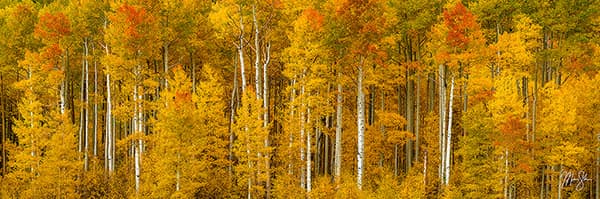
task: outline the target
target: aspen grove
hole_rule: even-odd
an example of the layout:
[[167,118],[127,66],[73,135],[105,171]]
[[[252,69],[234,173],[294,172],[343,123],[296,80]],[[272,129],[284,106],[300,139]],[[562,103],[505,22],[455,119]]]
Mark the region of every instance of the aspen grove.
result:
[[600,1],[592,0],[261,0],[0,0],[0,111],[1,121],[0,198],[401,198],[600,198]]

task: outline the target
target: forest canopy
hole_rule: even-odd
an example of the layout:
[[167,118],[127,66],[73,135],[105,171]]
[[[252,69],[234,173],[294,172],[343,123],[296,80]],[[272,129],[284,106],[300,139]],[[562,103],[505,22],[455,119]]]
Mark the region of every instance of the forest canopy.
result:
[[598,0],[550,0],[528,1],[494,0],[184,0],[0,0],[0,111],[1,121],[0,198],[437,198],[600,198],[600,4]]

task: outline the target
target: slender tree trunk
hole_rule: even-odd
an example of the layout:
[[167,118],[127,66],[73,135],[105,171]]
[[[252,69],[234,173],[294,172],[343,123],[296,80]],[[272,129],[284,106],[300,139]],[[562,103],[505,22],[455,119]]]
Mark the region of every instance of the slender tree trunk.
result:
[[243,17],[242,8],[240,4],[239,8],[240,16],[239,22],[240,26],[240,30],[239,41],[238,50],[240,66],[242,86],[242,90],[241,97],[245,93],[246,85],[245,66],[244,61],[244,55],[243,51],[244,43],[244,32]]
[[[411,79],[413,75],[412,69],[407,69],[407,74],[406,79],[407,77],[406,96],[406,111],[407,127],[407,131],[414,134],[414,116],[413,118],[414,110],[414,80]],[[413,153],[412,140],[408,139],[406,145],[406,149],[405,153],[406,157],[406,172],[407,172],[411,169],[413,157],[412,158]]]
[[97,62],[95,56],[95,49],[93,43],[92,44],[92,54],[94,61],[93,60],[94,68],[94,108],[93,106],[94,112],[94,128],[93,137],[94,135],[93,142],[93,154],[95,158],[97,156],[98,136],[98,77]]
[[446,148],[445,167],[445,185],[448,185],[450,177],[450,175],[451,154],[452,127],[452,123],[453,109],[452,107],[453,103],[453,98],[454,82],[454,78],[453,76],[451,82],[450,97],[448,107],[449,111],[447,135]]
[[416,96],[415,125],[414,124],[415,130],[414,128],[416,138],[415,143],[415,160],[419,160],[420,146],[420,134],[419,130],[420,116],[420,92],[421,88],[420,84],[421,80],[420,74],[417,74],[416,89]]
[[[330,174],[329,165],[330,156],[329,155],[330,151],[329,146],[329,137],[326,133],[324,136],[324,152],[323,171],[324,175],[326,175]],[[330,121],[331,117],[330,116],[326,116],[326,121],[325,119],[326,124],[325,125],[328,130],[330,127]],[[328,91],[330,87],[331,86],[328,86]],[[329,102],[328,103],[329,105]]]
[[357,91],[357,121],[358,135],[357,137],[358,141],[357,146],[358,150],[357,155],[357,185],[359,189],[362,189],[362,180],[364,164],[364,147],[365,115],[364,111],[365,102],[365,98],[363,90],[363,59],[362,57],[360,63],[358,67],[358,79],[357,84],[358,82]]
[[[320,128],[319,130],[318,124],[314,127],[315,133],[315,143],[316,147],[314,159],[315,176],[319,176],[321,173],[322,162],[321,164],[322,157],[321,159],[322,153],[322,142]],[[320,123],[320,122],[318,119],[314,121],[317,123]]]
[[[108,170],[108,174],[111,175],[114,170],[114,154],[115,150],[114,149],[115,141],[113,128],[112,111],[112,100],[111,91],[110,70],[109,65],[105,65],[106,69],[106,87],[107,97],[106,102],[107,100],[106,111],[106,118],[105,152],[105,166]],[[107,44],[104,45],[105,55],[109,55],[109,49]],[[104,29],[106,30],[108,20],[104,20]]]
[[[108,174],[111,175],[114,169],[114,147],[115,141],[113,128],[112,113],[112,98],[110,90],[110,69],[108,65],[105,65],[106,69],[106,123],[105,144],[105,148],[104,152],[105,156],[105,166],[108,171]],[[109,53],[107,44],[105,44],[104,49],[105,54],[108,55]],[[107,21],[104,21],[104,29],[106,30]]]
[[83,69],[84,78],[82,86],[83,88],[85,85],[84,92],[85,93],[82,93],[84,100],[82,102],[84,109],[84,127],[83,125],[84,131],[84,167],[87,172],[89,164],[88,162],[89,160],[89,103],[89,68],[88,59],[89,55],[88,50],[88,40],[86,37],[84,40],[84,71]]
[[562,198],[562,191],[563,187],[562,184],[563,186],[562,180],[563,178],[562,165],[559,165],[558,169],[559,173],[558,178],[556,181],[557,181],[557,188],[558,186],[557,190],[558,194],[557,193],[557,198],[560,199]]
[[338,71],[337,75],[338,79],[337,88],[337,92],[336,103],[337,101],[336,110],[336,126],[335,141],[334,172],[335,179],[336,185],[340,183],[341,168],[342,148],[342,92],[342,86],[340,80],[341,82],[341,73]]
[[234,134],[232,126],[234,123],[235,113],[236,109],[235,104],[238,87],[237,82],[237,64],[234,57],[234,74],[232,92],[230,104],[231,113],[230,111],[229,130],[229,139],[228,150],[229,154],[228,158],[230,162],[229,161],[229,166],[228,170],[230,179],[230,182],[233,183],[233,152],[234,138]]
[[105,148],[106,160],[107,160],[105,164],[107,165],[108,173],[111,175],[114,169],[114,161],[113,157],[114,147],[114,139],[113,135],[114,135],[112,128],[112,102],[111,95],[110,78],[110,74],[108,73],[107,72],[106,77],[107,96],[106,119],[106,131],[105,140],[106,150]]
[[[66,103],[65,102],[66,98],[65,100],[66,79],[67,78],[64,78],[61,83],[60,88],[59,94],[60,96],[60,113],[63,114],[64,114],[65,111],[65,107]],[[66,77],[67,75],[66,70],[65,72],[66,67],[64,64],[62,67],[62,71],[64,72],[65,76]]]
[[[522,88],[523,96],[523,106],[524,106],[526,111],[525,113],[525,117],[527,121],[530,120],[530,113],[529,100],[528,91],[529,93],[528,84],[528,79],[527,77],[523,77],[522,80],[522,84],[523,84]],[[530,143],[531,139],[530,132],[531,134],[530,126],[529,122],[526,122],[526,139],[528,143],[529,141]]]
[[[306,178],[307,176],[306,183],[306,189],[308,193],[310,193],[312,188],[312,176],[311,167],[312,169],[311,160],[311,131],[309,130],[306,135],[307,140],[306,143]],[[311,113],[310,112],[310,108],[311,107],[307,108],[307,123],[309,127],[308,129],[312,129],[312,126],[310,120]]]
[[[462,102],[463,104],[462,115],[464,115],[467,113],[468,103],[468,94],[467,90],[468,80],[468,74],[466,74],[464,78],[464,81],[462,89],[462,98],[463,96]],[[466,131],[464,127],[462,129],[462,135],[465,136],[467,132]]]
[[439,111],[439,149],[441,158],[439,170],[440,180],[443,185],[445,176],[445,151],[444,153],[445,147],[445,87],[444,66],[439,64],[439,80],[438,84],[439,86],[439,100],[438,98],[439,107],[438,105]]
[[[268,77],[268,66],[270,62],[270,42],[268,42],[266,48],[265,60],[263,66],[263,105],[264,109],[263,118],[263,127],[267,129],[268,133],[265,139],[264,144],[266,148],[270,148],[270,131],[268,127],[269,121],[269,89],[268,82],[269,84]],[[271,155],[268,153],[266,153],[267,158],[266,159],[266,173],[267,177],[266,182],[266,198],[269,199],[271,198],[271,182],[270,159]]]
[[428,155],[427,150],[424,151],[424,155],[423,166],[424,166],[423,171],[423,184],[424,184],[426,188],[427,186],[427,168],[428,158],[427,160]]
[[[306,82],[302,82],[302,84],[300,94],[301,100],[300,121],[300,142],[299,142],[301,146],[300,149],[300,158],[302,162],[306,160],[305,153],[305,149],[303,145],[302,147],[302,143],[304,140],[306,135],[305,131],[306,127],[306,115],[305,111],[307,110],[306,107],[305,101],[304,99],[306,98],[305,93],[305,88],[304,83]],[[302,166],[301,171],[301,187],[305,189],[307,188],[306,175],[306,164]],[[303,74],[302,79],[304,79],[305,78]]]
[[252,11],[253,18],[254,32],[254,42],[255,48],[254,46],[255,54],[255,61],[254,65],[255,71],[255,88],[256,92],[255,92],[257,100],[261,98],[262,91],[261,88],[261,78],[260,71],[261,73],[260,66],[260,55],[259,34],[259,30],[258,23],[256,17],[256,6],[254,3]]
[[180,160],[181,156],[179,152],[177,153],[177,157],[176,174],[176,191],[179,191],[180,189],[180,169],[179,164],[180,166]]
[[[133,156],[134,160],[134,168],[135,186],[136,194],[139,190],[139,178],[138,174],[139,166],[139,153],[138,153],[136,141],[131,141],[131,155]],[[134,110],[132,119],[131,130],[131,135],[137,133],[138,121],[138,102],[137,95],[138,97],[138,89],[137,85],[134,85],[133,97],[134,105]],[[137,73],[137,71],[133,73]]]
[[135,166],[135,184],[136,196],[139,192],[140,182],[140,149],[141,147],[139,145],[134,148],[134,152],[135,158],[134,156]]
[[545,176],[545,166],[542,165],[541,176],[541,180],[540,185],[541,183],[540,190],[540,199],[544,199],[545,197],[545,179],[546,181]]
[[537,107],[537,101],[538,83],[538,70],[536,66],[536,70],[535,74],[536,78],[534,82],[533,100],[532,109],[532,118],[531,125],[532,123],[531,136],[532,137],[531,140],[532,144],[536,143],[535,142],[536,125]]
[[[288,148],[290,151],[288,158],[290,160],[292,159],[292,148],[294,140],[294,133],[289,133],[289,141]],[[291,80],[291,86],[292,90],[290,96],[290,100],[291,102],[295,102],[295,96],[296,92],[295,85],[296,80],[295,78]],[[294,103],[290,103],[290,118],[295,118],[295,107]],[[292,161],[290,161],[288,163],[288,174],[293,174],[293,168]]]
[[[381,95],[381,105],[380,109],[381,113],[384,113],[385,109],[385,101],[386,95],[385,90],[384,92],[382,88]],[[384,150],[379,153],[379,166],[382,167],[383,167],[385,158],[384,154]],[[385,126],[382,124],[380,124],[380,129],[382,138],[384,139],[388,138],[386,137]],[[381,120],[383,118],[378,118],[378,120]]]
[[85,143],[84,137],[85,139],[84,130],[84,120],[85,122],[84,115],[84,96],[85,68],[85,56],[86,55],[82,56],[81,77],[80,96],[80,100],[81,104],[80,107],[80,111],[79,124],[80,122],[79,129],[79,143],[78,150],[80,153],[84,153],[84,141]]
[[[595,173],[596,173],[595,179],[596,183],[595,190],[595,197],[596,199],[600,199],[600,147],[598,147],[597,152]],[[600,145],[600,134],[599,135],[598,133],[597,138]]]
[[[0,102],[2,110],[1,109],[2,129],[2,177],[6,175],[6,135],[7,137],[6,128],[6,117],[5,92],[3,74],[4,73],[0,73],[0,89],[2,93],[0,95]],[[63,102],[65,101],[60,101]]]

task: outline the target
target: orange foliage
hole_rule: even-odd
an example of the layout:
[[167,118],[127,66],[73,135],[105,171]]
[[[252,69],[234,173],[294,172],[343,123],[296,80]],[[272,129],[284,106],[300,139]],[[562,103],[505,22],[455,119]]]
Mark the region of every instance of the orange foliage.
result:
[[510,116],[504,123],[500,124],[499,129],[502,134],[501,139],[499,144],[504,146],[510,151],[514,151],[523,145],[523,139],[525,135],[525,124],[516,116]]
[[62,55],[63,51],[59,46],[58,44],[53,44],[49,46],[45,48],[45,49],[41,54],[41,58],[46,61],[44,62],[47,63],[43,65],[43,69],[46,70],[50,70],[54,68],[60,61],[59,57]]
[[55,40],[61,37],[71,34],[70,23],[67,17],[62,13],[51,14],[49,13],[44,13],[40,18],[38,23],[35,28],[34,34],[39,37],[44,38],[51,40]]
[[492,99],[495,92],[492,90],[485,90],[478,92],[468,98],[469,104],[471,106],[480,102],[486,102]]
[[470,30],[476,27],[476,23],[475,18],[471,12],[467,10],[465,6],[459,1],[456,5],[452,10],[445,10],[443,14],[444,18],[444,23],[449,29],[447,36],[447,40],[451,46],[456,47],[462,48],[466,46],[470,41],[467,35]]
[[318,11],[312,8],[308,8],[303,11],[302,16],[306,18],[310,25],[314,30],[319,31],[322,29],[324,18],[325,17],[318,12]]
[[178,104],[191,102],[191,93],[187,91],[179,91],[175,93],[175,104]]
[[131,5],[123,4],[117,11],[119,14],[123,14],[126,18],[125,23],[129,25],[125,31],[125,33],[135,39],[139,38],[141,37],[139,31],[139,26],[143,24],[144,20],[148,17],[144,8],[139,8],[137,9],[133,6],[129,6]]

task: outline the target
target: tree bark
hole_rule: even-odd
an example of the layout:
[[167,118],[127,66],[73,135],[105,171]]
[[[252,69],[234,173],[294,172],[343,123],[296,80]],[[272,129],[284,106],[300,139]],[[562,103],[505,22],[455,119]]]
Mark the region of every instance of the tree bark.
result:
[[452,109],[453,102],[453,98],[454,82],[454,78],[453,76],[451,82],[450,97],[448,107],[449,114],[448,119],[447,139],[446,144],[445,167],[445,185],[448,185],[450,177],[450,175],[451,153],[452,128],[452,124],[453,108]]
[[261,78],[260,71],[261,73],[260,66],[260,53],[259,34],[259,30],[258,23],[256,17],[256,4],[254,4],[253,7],[252,13],[253,17],[254,33],[254,39],[255,61],[254,65],[255,71],[255,94],[257,99],[260,99],[261,97],[262,92],[261,87]]
[[[381,113],[384,113],[385,109],[385,101],[386,95],[385,90],[384,92],[382,88],[381,95],[381,104],[380,109]],[[379,155],[379,166],[382,167],[383,167],[385,158],[384,151],[381,151]],[[386,131],[384,124],[381,123],[380,126],[381,135],[383,139],[386,139],[386,134],[385,129]],[[378,118],[378,120],[381,120],[383,118]]]
[[[411,78],[413,74],[412,69],[407,69],[407,74],[406,79],[407,83],[406,90],[406,111],[407,127],[407,131],[414,134],[414,116],[413,118],[414,110],[414,93],[413,95],[414,89],[414,82]],[[412,166],[413,154],[412,141],[413,140],[409,139],[406,144],[406,149],[405,153],[406,159],[406,172],[408,172]]]
[[[268,66],[270,62],[270,42],[268,42],[266,46],[265,60],[263,66],[263,105],[264,109],[263,118],[263,127],[266,128],[268,132],[264,142],[265,147],[268,148],[270,147],[270,130],[268,129],[269,119],[269,101],[268,70]],[[267,158],[266,159],[266,173],[267,177],[266,182],[266,199],[270,199],[271,195],[271,182],[270,159],[271,155],[268,153],[266,153]]]
[[334,172],[335,180],[336,184],[340,183],[341,168],[342,148],[342,93],[341,76],[341,72],[338,71],[337,76],[338,80],[337,87],[337,92],[336,103],[337,101],[336,110],[336,122],[335,145],[335,153],[334,160],[335,158],[334,167]]
[[445,147],[445,87],[444,66],[439,64],[439,83],[438,81],[439,89],[439,96],[438,100],[439,106],[438,104],[439,112],[439,142],[440,160],[439,174],[440,180],[443,185],[445,174],[445,151],[444,153]]
[[[114,146],[116,142],[115,141],[113,126],[112,113],[112,103],[111,88],[110,73],[110,69],[109,65],[105,65],[106,71],[106,87],[107,97],[106,102],[107,100],[106,111],[106,118],[105,152],[105,166],[108,171],[108,174],[111,175],[114,170],[114,158],[115,148]],[[107,44],[104,45],[105,55],[109,55],[109,49]],[[108,20],[104,20],[104,28],[106,31]]]
[[416,100],[415,117],[415,121],[414,130],[416,138],[415,143],[414,149],[415,151],[415,160],[419,160],[420,144],[419,124],[420,122],[420,92],[421,88],[420,85],[421,79],[420,74],[417,74],[416,89]]
[[[300,158],[302,162],[306,160],[305,153],[305,149],[303,145],[302,147],[302,143],[304,140],[306,135],[305,130],[306,132],[306,112],[305,114],[306,106],[305,102],[306,103],[304,99],[306,98],[305,93],[305,88],[304,83],[306,82],[302,82],[302,84],[300,94],[301,100],[300,121],[300,142],[299,142],[301,146],[300,149]],[[306,164],[302,166],[301,171],[301,187],[305,189],[306,190],[307,186],[306,177],[307,173],[306,172],[307,169]],[[303,74],[302,79],[304,79],[305,78]]]
[[357,156],[357,185],[359,189],[362,189],[362,180],[364,164],[364,142],[365,120],[365,115],[364,111],[365,102],[365,98],[363,90],[363,59],[362,57],[358,68],[357,104],[357,124],[358,132],[357,141],[358,139],[357,148],[358,149]]
[[93,60],[94,68],[94,108],[93,106],[94,112],[94,126],[93,124],[94,129],[93,136],[94,136],[93,141],[93,154],[95,158],[97,156],[98,136],[98,75],[97,64],[95,56],[95,49],[93,43],[92,44],[92,54],[94,61]]
[[134,156],[135,166],[135,184],[136,196],[139,192],[140,182],[140,150],[141,146],[138,145],[138,146],[134,148],[135,158]]
[[82,85],[84,93],[82,93],[84,101],[82,101],[82,104],[84,112],[84,121],[83,125],[84,137],[84,168],[86,172],[88,170],[89,152],[89,115],[89,79],[88,48],[88,38],[84,38],[84,55],[83,59],[84,65],[84,70],[82,71],[84,79],[82,82],[84,82]]
[[241,5],[239,6],[240,18],[239,22],[240,26],[240,30],[239,41],[238,50],[240,66],[241,75],[242,83],[242,90],[241,97],[245,93],[246,85],[245,66],[244,61],[243,45],[244,43],[244,33],[243,16],[242,9]]
[[230,179],[230,182],[233,183],[233,156],[234,134],[232,126],[234,122],[236,107],[235,108],[236,103],[235,102],[237,98],[236,97],[238,88],[237,81],[237,63],[235,63],[235,57],[234,60],[234,71],[233,84],[231,97],[230,106],[230,110],[229,131],[229,135],[228,154],[229,152],[228,158],[230,162],[229,161],[229,166],[228,170]]
[[107,73],[106,76],[107,97],[106,118],[106,133],[105,138],[106,136],[105,143],[106,147],[105,151],[106,157],[107,162],[106,160],[107,169],[109,174],[113,174],[112,173],[114,169],[114,146],[115,142],[114,135],[112,127],[112,107],[110,75],[111,74]]
[[[306,136],[306,185],[306,189],[308,193],[310,193],[312,188],[312,176],[311,167],[312,169],[311,160],[311,132],[312,131],[308,130]],[[310,112],[310,107],[308,107],[307,110],[307,123],[309,127],[308,129],[312,129],[312,126],[310,120],[311,113]]]

